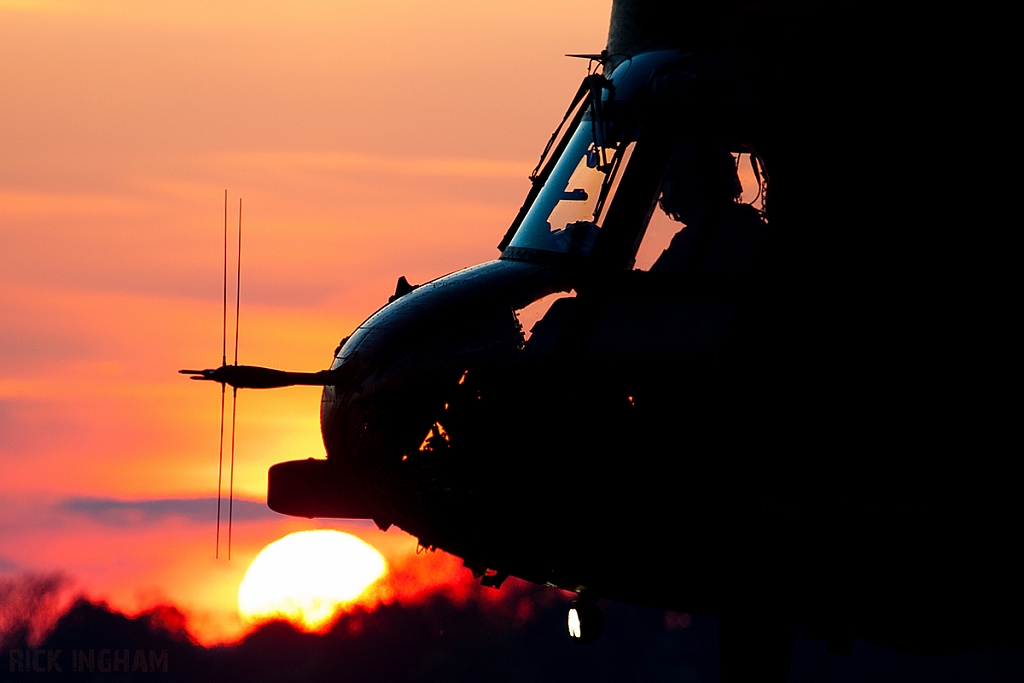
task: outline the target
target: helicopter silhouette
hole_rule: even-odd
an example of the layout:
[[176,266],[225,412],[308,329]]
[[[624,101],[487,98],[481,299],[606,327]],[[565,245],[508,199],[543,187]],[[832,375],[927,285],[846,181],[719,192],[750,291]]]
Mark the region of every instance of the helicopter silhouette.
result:
[[[392,298],[340,343],[328,371],[295,373],[235,364],[189,374],[240,389],[322,384],[321,426],[328,458],[279,463],[269,470],[268,506],[290,516],[373,519],[382,530],[396,524],[426,546],[459,555],[484,585],[499,587],[508,575],[576,592],[569,628],[583,642],[600,634],[597,597],[713,616],[719,620],[723,680],[785,680],[795,632],[829,641],[830,651],[849,652],[855,637],[904,652],[935,654],[1024,643],[1019,483],[1010,461],[1020,451],[1012,404],[999,389],[1017,385],[1009,311],[1019,310],[1006,228],[1011,203],[993,201],[997,165],[973,141],[985,125],[1002,132],[989,95],[1003,74],[980,54],[937,57],[946,36],[969,31],[959,13],[942,17],[855,3],[661,3],[614,0],[607,49],[594,54],[586,76],[535,169],[524,205],[501,241],[499,258],[413,287],[402,277]],[[971,110],[952,115],[945,99],[971,72]],[[540,317],[528,330],[521,323],[529,309]]]

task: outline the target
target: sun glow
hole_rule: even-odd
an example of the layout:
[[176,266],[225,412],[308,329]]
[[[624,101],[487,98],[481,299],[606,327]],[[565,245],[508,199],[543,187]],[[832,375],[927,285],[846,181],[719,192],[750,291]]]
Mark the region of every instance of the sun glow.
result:
[[358,599],[386,571],[386,563],[382,555],[373,547],[353,535],[331,530],[317,530],[292,533],[266,546],[252,562],[239,588],[238,607],[242,618],[250,623],[283,618],[304,630],[316,631],[328,626],[339,608]]

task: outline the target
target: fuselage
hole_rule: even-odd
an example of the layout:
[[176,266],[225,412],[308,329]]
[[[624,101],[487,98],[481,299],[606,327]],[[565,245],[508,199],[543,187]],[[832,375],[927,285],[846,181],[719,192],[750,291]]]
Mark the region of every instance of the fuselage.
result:
[[[534,188],[500,247],[501,257],[396,294],[337,348],[332,368],[338,380],[325,386],[320,417],[328,461],[284,463],[271,472],[270,506],[290,514],[372,518],[383,528],[395,524],[429,546],[455,554],[494,584],[509,575],[591,595],[717,616],[744,611],[775,612],[807,633],[841,641],[859,637],[909,652],[939,652],[1020,642],[1021,562],[1014,551],[1020,535],[1020,503],[992,453],[991,401],[960,408],[951,403],[982,385],[956,356],[939,375],[934,361],[985,345],[945,331],[940,318],[920,308],[905,316],[906,283],[932,274],[933,261],[910,267],[908,276],[892,266],[918,233],[892,231],[884,248],[871,251],[856,215],[842,215],[824,189],[870,167],[885,144],[862,131],[849,136],[878,146],[853,150],[833,182],[813,165],[852,119],[800,122],[807,109],[771,109],[799,89],[796,78],[772,91],[732,59],[700,51],[654,50],[606,60],[605,73],[585,81],[534,177]],[[676,234],[652,264],[638,261],[659,215]],[[734,166],[743,193],[723,194],[718,176],[723,158]],[[976,459],[954,468],[938,464],[944,447]],[[538,301],[549,302],[538,321],[525,330],[519,316]]]

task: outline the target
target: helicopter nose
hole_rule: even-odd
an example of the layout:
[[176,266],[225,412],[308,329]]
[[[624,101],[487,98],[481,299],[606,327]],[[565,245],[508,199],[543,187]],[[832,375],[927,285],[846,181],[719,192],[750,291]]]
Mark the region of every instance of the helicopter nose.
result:
[[[322,435],[329,459],[338,462],[352,462],[355,456],[364,450],[363,441],[370,427],[367,418],[366,399],[372,395],[373,382],[368,380],[366,371],[370,363],[364,362],[360,354],[354,353],[348,357],[336,359],[331,369],[350,367],[350,372],[344,373],[345,380],[337,384],[324,387],[321,402],[321,427]],[[370,391],[367,390],[366,384],[370,384]]]
[[[432,329],[394,324],[358,332],[358,350],[344,346],[333,367],[340,381],[324,387],[321,404],[321,429],[328,460],[314,463],[282,463],[295,471],[276,473],[280,481],[294,473],[296,493],[301,491],[312,502],[304,507],[307,516],[357,517],[371,519],[383,530],[396,523],[409,531],[408,507],[429,467],[425,462],[424,450],[433,453],[448,443],[437,420],[443,420],[451,390],[467,371],[466,356],[483,347],[490,354],[503,345],[514,350],[518,329],[509,323],[514,321],[509,308],[509,320],[492,327],[489,343],[479,344],[479,337],[466,337],[466,326],[436,326]],[[424,447],[433,430],[437,432],[429,447]]]
[[[352,371],[340,373],[345,379],[324,389],[321,410],[321,427],[329,459],[342,459],[365,468],[383,458],[400,458],[414,440],[417,446],[433,421],[427,417],[445,405],[444,393],[471,365],[505,360],[517,352],[522,336],[508,291],[537,286],[529,277],[536,276],[536,267],[525,267],[518,263],[490,262],[414,288],[408,287],[356,329],[338,351],[332,370],[351,367]],[[529,284],[520,284],[525,277]]]
[[468,387],[459,382],[469,373],[510,365],[522,347],[523,332],[513,311],[548,293],[565,289],[563,272],[553,267],[509,261],[491,261],[415,287],[401,287],[387,304],[360,325],[337,349],[331,371],[334,381],[324,387],[321,404],[321,430],[330,470],[324,469],[322,476],[344,478],[347,495],[358,494],[372,506],[381,507],[374,519],[385,519],[391,514],[393,501],[408,494],[410,465],[434,431],[440,432],[452,396],[461,396]]
[[[293,516],[365,519],[379,519],[374,507],[368,502],[364,478],[351,457],[343,457],[349,453],[360,453],[360,448],[344,450],[342,457],[288,461],[273,465],[268,472],[268,506],[275,511]],[[330,369],[336,384],[324,386],[321,414],[324,440],[329,454],[339,454],[339,442],[330,436],[338,433],[360,435],[363,418],[359,406],[346,399],[358,391],[358,380],[355,376],[362,366],[357,356],[353,354],[346,362],[336,360]],[[343,429],[338,428],[339,423],[347,426]]]

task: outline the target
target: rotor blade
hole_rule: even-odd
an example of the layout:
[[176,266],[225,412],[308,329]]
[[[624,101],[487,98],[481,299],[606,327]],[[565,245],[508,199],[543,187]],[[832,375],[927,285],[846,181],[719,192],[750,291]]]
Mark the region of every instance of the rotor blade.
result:
[[231,436],[231,454],[229,484],[229,515],[228,538],[228,560],[231,560],[233,507],[233,478],[235,454],[236,411],[237,401],[237,388],[233,388],[232,411]]
[[215,369],[179,371],[180,373],[191,375],[190,380],[211,381],[230,385],[235,388],[248,388],[265,389],[300,385],[311,386],[335,386],[346,383],[354,377],[358,367],[353,361],[332,370],[324,370],[316,372],[290,372],[255,366],[237,365],[225,365]]

